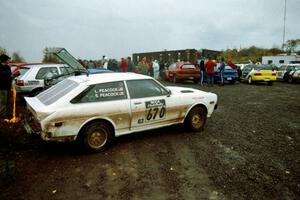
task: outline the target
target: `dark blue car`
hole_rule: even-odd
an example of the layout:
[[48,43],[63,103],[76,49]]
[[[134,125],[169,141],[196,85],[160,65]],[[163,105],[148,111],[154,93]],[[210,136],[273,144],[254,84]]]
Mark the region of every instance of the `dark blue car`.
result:
[[[237,69],[233,69],[229,66],[225,66],[224,75],[224,80],[230,82],[228,83],[234,84],[238,79],[238,74]],[[219,82],[221,81],[221,77],[219,68],[217,67],[215,67],[214,70],[214,80],[215,82]]]

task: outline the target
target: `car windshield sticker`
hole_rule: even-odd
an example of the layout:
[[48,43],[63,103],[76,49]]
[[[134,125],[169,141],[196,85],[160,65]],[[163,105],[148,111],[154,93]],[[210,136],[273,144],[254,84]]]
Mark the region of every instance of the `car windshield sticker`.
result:
[[124,88],[122,87],[116,87],[112,88],[103,88],[95,89],[94,92],[96,98],[114,97],[117,96],[124,96]]
[[145,103],[146,109],[145,116],[146,122],[148,122],[156,120],[161,120],[165,118],[166,114],[166,104],[164,99],[161,99],[159,100],[146,101]]

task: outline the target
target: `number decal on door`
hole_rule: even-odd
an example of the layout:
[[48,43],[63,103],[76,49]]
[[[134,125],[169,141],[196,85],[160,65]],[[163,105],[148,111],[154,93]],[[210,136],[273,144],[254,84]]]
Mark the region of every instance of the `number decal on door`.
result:
[[146,104],[146,110],[145,117],[146,121],[161,120],[165,118],[166,114],[166,107],[165,100],[163,99],[159,100],[154,100],[145,102]]

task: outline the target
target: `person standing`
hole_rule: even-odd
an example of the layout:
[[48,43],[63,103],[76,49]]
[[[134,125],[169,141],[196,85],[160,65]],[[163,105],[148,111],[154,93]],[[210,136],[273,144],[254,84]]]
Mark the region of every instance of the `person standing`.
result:
[[201,60],[199,65],[200,71],[200,83],[202,87],[203,85],[203,84],[205,73],[205,69],[204,60]]
[[154,60],[152,64],[153,71],[153,75],[154,79],[158,80],[159,78],[159,69],[160,67],[157,60]]
[[126,72],[127,68],[127,63],[125,59],[123,58],[121,58],[121,61],[120,65],[121,63],[121,68],[122,72]]
[[146,57],[144,57],[138,64],[137,69],[137,73],[144,74],[144,75],[148,75],[148,67],[146,59]]
[[10,119],[12,118],[11,107],[11,97],[12,77],[11,69],[8,65],[10,58],[10,57],[4,54],[0,56],[0,118],[6,119]]
[[208,57],[208,60],[205,65],[206,72],[207,82],[207,86],[209,87],[213,87],[214,79],[214,68],[216,65],[216,63],[211,60],[211,57]]
[[221,58],[221,62],[219,67],[220,73],[220,85],[223,86],[224,86],[224,77],[225,65],[224,58]]
[[129,72],[133,72],[134,70],[133,61],[132,63],[131,57],[128,57],[127,60],[127,71]]

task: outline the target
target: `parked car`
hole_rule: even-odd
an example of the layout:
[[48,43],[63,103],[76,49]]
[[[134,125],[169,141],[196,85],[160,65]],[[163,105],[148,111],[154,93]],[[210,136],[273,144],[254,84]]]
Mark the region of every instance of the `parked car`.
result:
[[196,83],[198,83],[200,79],[200,69],[191,63],[189,62],[176,62],[178,63],[174,63],[169,66],[168,69],[164,70],[164,79],[168,81],[173,81],[171,82],[175,83],[179,81],[191,80],[195,82]]
[[134,73],[103,73],[101,74],[83,75],[70,77],[62,81],[41,93],[35,97],[25,97],[30,115],[26,118],[24,126],[28,133],[36,132],[40,134],[42,139],[48,141],[69,141],[80,140],[87,150],[94,152],[100,151],[108,147],[114,137],[126,134],[158,128],[176,124],[184,123],[191,131],[202,131],[206,122],[207,117],[211,116],[213,112],[217,107],[217,94],[206,92],[195,89],[180,87],[166,87],[156,80],[151,77]]
[[66,71],[70,71],[71,69],[70,67],[64,64],[35,64],[33,65],[28,65],[27,64],[25,68],[23,68],[24,72],[22,75],[18,76],[15,80],[16,84],[16,88],[17,94],[25,95],[34,96],[39,93],[44,89],[44,79],[51,74],[56,75],[66,73]]
[[246,65],[242,71],[242,75],[241,80],[245,80],[248,81],[249,84],[252,84],[254,82],[265,82],[269,84],[270,85],[272,85],[275,80],[276,82],[276,73],[271,66],[267,65]]
[[[225,66],[224,75],[224,80],[230,82],[232,84],[234,84],[238,79],[238,74],[237,69],[233,69],[229,66]],[[221,76],[220,71],[218,67],[215,67],[214,70],[214,81],[216,82],[220,82],[221,80]]]
[[290,83],[295,82],[300,80],[300,64],[288,64],[284,65],[281,65],[276,73],[276,75],[278,80],[282,80]]

